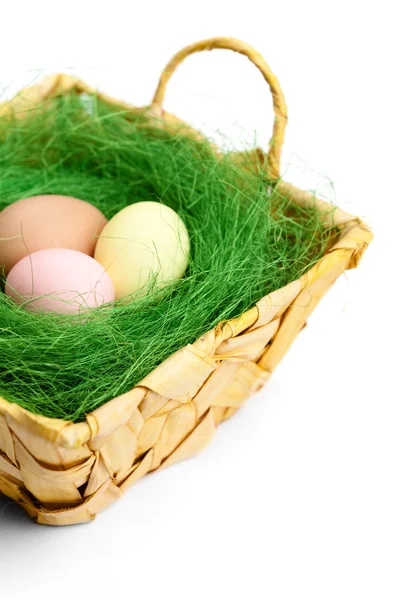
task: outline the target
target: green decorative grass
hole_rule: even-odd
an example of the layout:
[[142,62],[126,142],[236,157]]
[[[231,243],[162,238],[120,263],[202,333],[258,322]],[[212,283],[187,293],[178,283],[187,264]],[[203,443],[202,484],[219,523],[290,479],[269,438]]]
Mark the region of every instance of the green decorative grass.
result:
[[21,198],[48,193],[71,195],[94,204],[109,218],[128,204],[145,200],[162,202],[173,208],[183,219],[190,235],[192,256],[186,276],[162,295],[150,294],[125,306],[97,310],[79,324],[75,317],[31,313],[15,305],[0,290],[0,396],[37,414],[79,421],[89,412],[109,400],[129,390],[170,355],[222,321],[236,317],[254,305],[261,297],[299,277],[321,257],[336,232],[334,228],[324,229],[315,208],[300,209],[294,206],[276,190],[269,193],[263,165],[258,174],[234,165],[229,155],[219,159],[208,143],[189,139],[179,132],[174,135],[146,127],[144,117],[121,112],[93,99],[91,110],[85,109],[79,95],[53,99],[44,110],[32,111],[26,120],[0,119],[0,209]]

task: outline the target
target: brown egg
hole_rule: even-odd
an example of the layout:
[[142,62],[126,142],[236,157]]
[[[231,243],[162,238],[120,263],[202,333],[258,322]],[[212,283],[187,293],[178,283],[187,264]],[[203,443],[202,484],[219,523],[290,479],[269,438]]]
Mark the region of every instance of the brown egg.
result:
[[63,248],[72,249],[93,256],[95,246],[97,238],[107,222],[106,218],[97,208],[86,202],[72,197],[57,195],[41,195],[20,200],[6,207],[0,214],[0,269],[3,265],[6,275],[16,263],[29,254],[41,250],[51,248]]

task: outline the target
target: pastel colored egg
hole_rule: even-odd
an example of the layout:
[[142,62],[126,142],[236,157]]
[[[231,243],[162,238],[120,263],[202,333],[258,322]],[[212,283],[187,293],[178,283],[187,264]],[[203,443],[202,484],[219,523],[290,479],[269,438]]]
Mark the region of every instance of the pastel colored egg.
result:
[[114,284],[116,298],[130,300],[135,294],[139,296],[145,295],[151,288],[158,289],[181,278],[184,274],[189,263],[190,243],[185,225],[179,216],[169,207],[160,203],[148,201],[133,204],[123,209],[110,220],[101,233],[96,245],[94,257],[108,272]]
[[19,261],[11,270],[6,280],[5,293],[12,298],[19,304],[24,304],[26,309],[46,312],[69,313],[75,314],[90,309],[98,307],[105,303],[110,303],[114,301],[114,289],[111,279],[102,266],[91,257],[75,250],[67,249],[46,249],[35,252]]
[[17,201],[5,208],[0,214],[0,269],[3,265],[6,275],[17,262],[26,256],[40,250],[50,248],[69,248],[93,256],[98,235],[106,224],[107,220],[99,210],[87,202],[72,197],[57,195],[40,195]]

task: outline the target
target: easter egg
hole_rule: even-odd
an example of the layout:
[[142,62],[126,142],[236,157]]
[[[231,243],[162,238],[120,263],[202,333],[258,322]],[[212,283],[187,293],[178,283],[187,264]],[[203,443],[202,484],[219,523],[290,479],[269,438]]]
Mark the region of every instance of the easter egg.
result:
[[151,288],[158,289],[181,278],[185,272],[189,261],[190,243],[186,228],[180,217],[168,206],[155,202],[147,201],[133,204],[123,209],[110,220],[101,233],[96,245],[94,257],[108,272],[113,282],[117,299],[130,299],[134,294],[141,296],[146,294]]
[[93,256],[97,237],[107,222],[106,218],[97,208],[86,202],[72,197],[57,195],[41,195],[19,200],[6,207],[0,214],[0,269],[3,265],[6,274],[22,258],[39,250],[50,248],[67,248]]
[[75,250],[58,248],[41,250],[33,253],[19,261],[10,271],[6,281],[5,293],[12,298],[19,304],[24,304],[26,309],[46,312],[69,313],[75,314],[114,301],[114,290],[112,282],[109,276],[101,265],[91,257]]

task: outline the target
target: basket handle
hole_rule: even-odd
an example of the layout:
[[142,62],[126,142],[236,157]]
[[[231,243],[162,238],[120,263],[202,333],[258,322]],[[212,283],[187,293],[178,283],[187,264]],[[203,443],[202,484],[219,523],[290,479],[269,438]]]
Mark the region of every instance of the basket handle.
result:
[[164,100],[167,84],[175,70],[189,55],[205,50],[222,49],[231,50],[245,56],[259,69],[270,88],[272,94],[275,117],[272,136],[269,146],[268,157],[268,167],[270,178],[276,179],[280,178],[280,162],[281,152],[284,140],[284,133],[287,122],[287,111],[283,93],[277,79],[270,69],[263,57],[251,46],[237,39],[229,37],[216,37],[194,43],[184,48],[174,55],[164,69],[159,81],[152,103],[155,114],[163,115],[162,105]]

